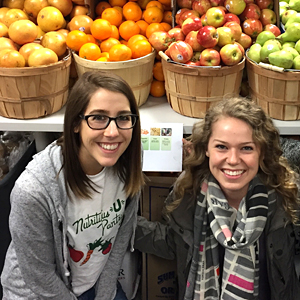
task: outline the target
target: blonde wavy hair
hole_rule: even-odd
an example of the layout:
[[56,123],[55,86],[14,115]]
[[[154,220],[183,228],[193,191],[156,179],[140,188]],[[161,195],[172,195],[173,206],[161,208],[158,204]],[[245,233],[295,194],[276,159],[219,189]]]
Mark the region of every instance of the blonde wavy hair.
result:
[[203,120],[194,124],[192,134],[187,140],[192,144],[188,144],[189,152],[184,161],[184,173],[178,179],[174,188],[175,200],[166,205],[164,212],[167,216],[176,208],[177,208],[186,192],[196,195],[200,191],[201,183],[210,175],[209,160],[206,154],[207,146],[212,133],[212,125],[222,117],[230,117],[240,119],[249,125],[253,131],[253,142],[260,147],[261,151],[259,165],[258,175],[266,186],[273,188],[282,196],[284,208],[293,223],[297,223],[300,202],[298,196],[298,188],[296,184],[298,178],[298,174],[294,172],[282,154],[280,143],[280,136],[278,130],[273,124],[272,120],[266,115],[262,108],[246,98],[232,98],[222,100],[208,110]]

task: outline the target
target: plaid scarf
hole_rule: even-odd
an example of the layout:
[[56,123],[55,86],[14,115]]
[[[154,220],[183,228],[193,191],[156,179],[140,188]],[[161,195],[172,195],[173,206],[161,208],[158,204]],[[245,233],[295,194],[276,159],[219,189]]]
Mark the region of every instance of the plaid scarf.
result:
[[[195,212],[194,229],[194,252],[186,289],[185,300],[242,300],[257,299],[258,295],[259,269],[259,248],[258,240],[264,229],[268,215],[269,207],[276,202],[276,194],[274,190],[268,191],[266,187],[262,184],[257,176],[250,182],[247,194],[242,200],[237,211],[228,205],[227,201],[214,177],[210,176],[209,180],[203,182],[200,193],[197,197],[197,203]],[[225,247],[224,264],[222,278],[222,286],[219,285],[220,270],[219,265],[219,247]]]

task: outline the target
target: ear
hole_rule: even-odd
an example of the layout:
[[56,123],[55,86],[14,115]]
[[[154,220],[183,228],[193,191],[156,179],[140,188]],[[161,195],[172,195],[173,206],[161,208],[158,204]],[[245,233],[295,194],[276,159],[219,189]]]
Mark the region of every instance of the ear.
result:
[[209,157],[209,153],[207,149],[206,152],[206,156]]
[[79,133],[79,126],[76,126],[74,129],[74,133]]

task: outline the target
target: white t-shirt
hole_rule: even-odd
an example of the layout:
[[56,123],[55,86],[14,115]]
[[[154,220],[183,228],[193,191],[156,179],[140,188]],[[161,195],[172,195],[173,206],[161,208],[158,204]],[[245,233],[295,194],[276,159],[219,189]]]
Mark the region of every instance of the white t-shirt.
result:
[[71,269],[72,283],[73,291],[77,297],[93,286],[104,268],[108,258],[123,217],[126,201],[126,195],[123,189],[125,184],[113,173],[111,168],[104,168],[98,175],[88,176],[97,186],[97,192],[93,192],[92,199],[78,199],[72,194],[72,200],[68,204],[68,227],[67,231],[70,256],[69,264]]

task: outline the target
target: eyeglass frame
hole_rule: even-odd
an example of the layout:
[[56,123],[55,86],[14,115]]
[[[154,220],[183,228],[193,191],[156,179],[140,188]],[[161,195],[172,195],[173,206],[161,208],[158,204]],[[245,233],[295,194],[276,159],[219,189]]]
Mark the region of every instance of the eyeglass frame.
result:
[[[114,121],[118,129],[123,130],[127,130],[131,129],[135,126],[137,121],[139,118],[139,116],[135,114],[130,114],[122,115],[115,117],[110,117],[106,115],[95,114],[85,115],[81,114],[79,115],[80,119],[85,120],[89,128],[90,128],[93,130],[103,130],[107,128],[110,125],[111,121]],[[100,129],[96,129],[91,127],[88,121],[88,117],[102,116],[108,118],[108,122],[107,122],[106,126]],[[116,120],[123,116],[127,116],[134,117],[134,124],[129,128],[120,128]]]

